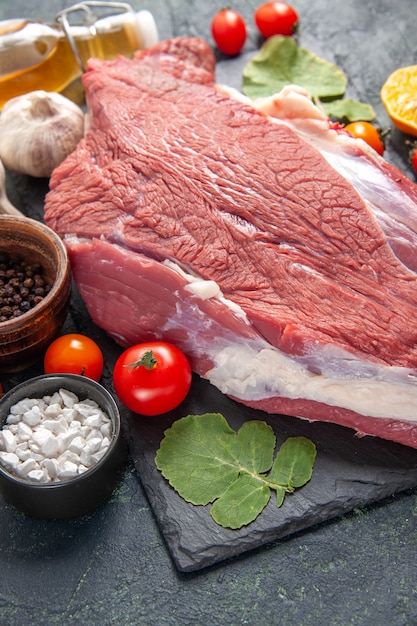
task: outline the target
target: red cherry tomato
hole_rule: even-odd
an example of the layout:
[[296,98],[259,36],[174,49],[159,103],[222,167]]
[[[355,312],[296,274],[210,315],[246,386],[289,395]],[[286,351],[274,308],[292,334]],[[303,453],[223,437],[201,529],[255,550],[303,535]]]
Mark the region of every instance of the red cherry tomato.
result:
[[239,54],[243,47],[247,36],[246,24],[242,16],[236,11],[229,9],[223,9],[216,14],[213,19],[211,25],[211,30],[213,38],[220,51],[228,55],[233,56]]
[[104,361],[102,352],[98,345],[90,338],[81,334],[71,333],[59,337],[50,344],[46,351],[44,358],[44,370],[46,374],[57,373],[69,373],[80,374],[99,382],[102,375]]
[[285,2],[266,2],[257,8],[254,16],[255,24],[263,37],[268,38],[277,35],[290,36],[294,34],[298,23],[298,14],[292,6]]
[[369,122],[363,121],[357,121],[346,125],[345,130],[349,132],[353,137],[362,139],[378,153],[382,156],[384,152],[384,145],[380,135],[378,131],[374,125]]
[[123,352],[116,362],[113,372],[114,389],[119,399],[127,408],[136,413],[149,416],[165,413],[175,408],[184,400],[190,389],[192,377],[190,365],[184,353],[175,346],[169,343],[157,341],[133,345]]

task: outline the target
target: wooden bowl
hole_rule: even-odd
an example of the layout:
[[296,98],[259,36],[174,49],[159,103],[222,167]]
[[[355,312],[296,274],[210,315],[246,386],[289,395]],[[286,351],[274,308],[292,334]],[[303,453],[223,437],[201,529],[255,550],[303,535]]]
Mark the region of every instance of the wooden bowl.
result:
[[22,216],[0,215],[0,252],[15,255],[32,264],[37,262],[42,266],[45,278],[52,284],[51,289],[43,299],[31,309],[20,316],[0,323],[0,373],[10,373],[22,370],[32,365],[43,357],[44,351],[51,341],[56,337],[64,322],[68,312],[71,290],[71,269],[65,246],[59,236],[41,222]]

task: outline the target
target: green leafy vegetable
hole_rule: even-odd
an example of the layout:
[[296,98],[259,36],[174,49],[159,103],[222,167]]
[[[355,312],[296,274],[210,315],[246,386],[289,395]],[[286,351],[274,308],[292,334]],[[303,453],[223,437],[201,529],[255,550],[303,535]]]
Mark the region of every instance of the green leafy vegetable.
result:
[[241,474],[214,503],[210,511],[210,513],[215,522],[222,526],[237,529],[253,521],[265,507],[268,503],[271,492],[269,487],[261,478],[247,474]]
[[295,488],[300,487],[310,480],[316,454],[315,446],[312,442],[305,438],[297,437],[299,438],[288,438],[282,445],[273,464],[272,469],[269,475],[269,481],[280,486],[284,486],[287,491],[293,491]]
[[346,89],[347,81],[346,76],[340,68],[320,58],[306,49],[299,47],[294,38],[288,37],[276,36],[268,39],[254,57],[244,68],[242,88],[243,93],[253,99],[271,96],[289,85],[297,85],[305,89],[309,94],[313,101],[318,102],[327,116],[344,123],[356,121],[369,121],[375,118],[375,111],[370,105],[349,99],[343,98]]
[[243,82],[242,89],[245,94],[252,99],[268,96],[278,92],[286,85],[294,84],[306,89],[312,98],[329,99],[343,96],[347,82],[346,76],[340,68],[318,57],[306,49],[300,47],[292,37],[275,36],[268,39],[255,56],[246,66],[243,71]]
[[266,422],[255,420],[245,422],[237,433],[230,427],[224,417],[216,412],[202,415],[190,415],[178,420],[166,431],[155,458],[156,466],[182,498],[196,505],[206,505],[213,502],[210,513],[215,522],[222,526],[237,529],[253,521],[268,504],[272,488],[277,494],[277,507],[281,506],[286,493],[304,485],[310,480],[316,454],[315,444],[302,437],[289,438],[281,447],[274,460],[276,440],[273,430]]
[[345,123],[357,121],[372,121],[376,116],[375,111],[371,105],[353,100],[349,99],[337,99],[329,102],[321,102],[320,104],[327,116]]

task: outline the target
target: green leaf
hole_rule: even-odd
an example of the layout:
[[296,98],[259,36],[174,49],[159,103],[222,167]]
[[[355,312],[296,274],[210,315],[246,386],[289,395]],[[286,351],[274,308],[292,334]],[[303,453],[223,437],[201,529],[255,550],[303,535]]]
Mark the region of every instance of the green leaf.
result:
[[236,445],[236,453],[241,471],[245,471],[251,473],[260,473],[268,471],[272,467],[273,456],[276,440],[273,429],[265,422],[257,420],[253,420],[244,423],[239,430],[237,434]]
[[271,483],[285,487],[287,491],[292,491],[297,487],[301,487],[310,480],[316,455],[316,448],[313,442],[303,437],[294,437],[286,440],[280,448],[277,454],[268,478]]
[[231,429],[221,414],[206,414],[204,415],[191,415],[176,421],[171,428],[167,430],[156,456],[156,464],[164,476],[184,499],[195,504],[207,504],[215,500],[238,476],[240,472],[259,473],[271,469],[276,437],[271,427],[264,422],[252,421],[244,423],[238,433]]
[[224,527],[237,529],[252,522],[262,511],[268,503],[271,492],[267,483],[254,476],[246,474],[241,474],[216,501],[211,508],[210,513],[215,522]]
[[206,414],[204,415],[191,415],[178,420],[166,431],[155,459],[158,469],[180,495],[186,500],[195,504],[205,505],[211,502],[221,495],[225,490],[239,476],[239,465],[236,459],[235,447],[236,433],[231,429],[222,415],[218,414]]
[[266,97],[278,92],[286,85],[294,84],[306,89],[312,98],[331,99],[343,96],[346,89],[347,79],[342,70],[335,65],[320,58],[306,49],[299,47],[294,38],[279,36],[268,38],[259,51],[243,70],[243,80],[242,89],[245,95],[253,99],[260,97]]
[[330,102],[321,102],[320,105],[328,117],[330,117],[344,123],[347,123],[355,121],[370,121],[374,119],[376,115],[375,111],[371,105],[353,100],[349,99],[338,99]]
[[266,422],[255,420],[245,422],[237,433],[231,429],[223,416],[215,412],[202,415],[190,415],[176,421],[165,433],[155,457],[156,465],[172,487],[187,501],[197,505],[213,504],[210,511],[212,518],[220,525],[235,529],[252,522],[262,511],[269,501],[272,488],[277,492],[277,506],[281,505],[287,491],[292,491],[310,479],[315,456],[315,445],[305,438],[288,439],[281,447],[276,459],[273,461],[276,439],[273,429]]

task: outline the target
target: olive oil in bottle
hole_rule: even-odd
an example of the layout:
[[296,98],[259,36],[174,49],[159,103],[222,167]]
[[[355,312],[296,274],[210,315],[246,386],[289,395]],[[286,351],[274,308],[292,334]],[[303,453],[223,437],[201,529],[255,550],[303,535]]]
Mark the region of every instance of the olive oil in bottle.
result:
[[[0,109],[11,98],[36,90],[63,92],[81,76],[89,58],[112,59],[119,55],[131,57],[136,50],[143,49],[157,42],[158,34],[152,15],[147,11],[134,12],[129,5],[118,3],[94,2],[84,2],[58,14],[55,23],[50,24],[22,19],[0,21]],[[75,24],[69,24],[72,13],[77,14],[81,13],[81,20]],[[97,15],[99,9],[111,10],[112,14],[102,17]]]

